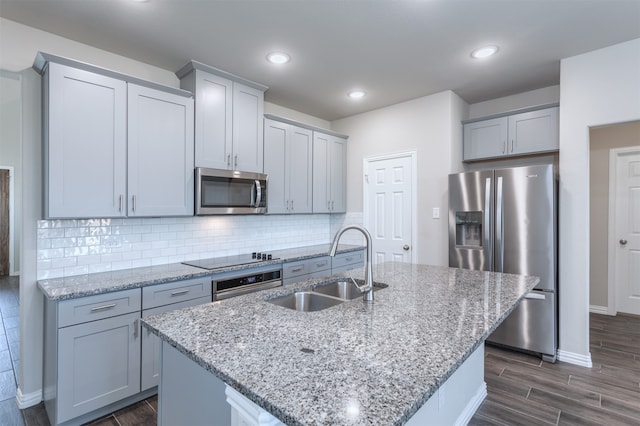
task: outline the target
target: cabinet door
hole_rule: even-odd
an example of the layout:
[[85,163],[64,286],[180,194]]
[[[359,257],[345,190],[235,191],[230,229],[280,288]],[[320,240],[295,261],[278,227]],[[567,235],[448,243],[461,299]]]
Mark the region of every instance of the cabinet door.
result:
[[246,171],[259,173],[263,173],[263,129],[264,95],[262,91],[248,87],[238,83],[233,83],[233,155],[232,162],[234,170]]
[[[147,328],[143,327],[142,331],[141,376],[141,392],[158,385],[161,367],[161,361],[160,357],[161,349],[161,339],[152,333]],[[208,297],[204,297],[163,306],[157,308],[149,309],[143,311],[143,318],[175,310],[212,302],[210,294]],[[208,280],[209,288],[211,285],[210,280]]]
[[312,188],[313,152],[313,142],[312,131],[295,126],[290,126],[289,151],[288,163],[286,169],[288,173],[290,208],[291,213],[311,213],[313,205]]
[[54,63],[49,63],[46,77],[44,81],[45,115],[44,129],[49,129],[45,133],[45,215],[50,218],[91,218],[124,216],[126,212],[125,204],[126,192],[126,82]]
[[559,150],[558,106],[546,109],[527,112],[513,115],[509,117],[509,132],[510,146],[509,154],[518,154],[534,152],[543,152]]
[[330,183],[329,164],[330,158],[329,151],[330,145],[329,136],[321,133],[314,132],[313,141],[313,213],[326,213],[330,212]]
[[464,160],[499,157],[507,154],[507,139],[508,133],[507,117],[502,117],[494,119],[465,124],[464,129],[463,156]]
[[105,406],[140,392],[140,351],[139,312],[67,327],[58,330],[58,419],[60,423]]
[[265,147],[264,162],[264,173],[268,175],[268,193],[267,197],[268,207],[268,213],[279,214],[288,212],[288,189],[285,182],[287,173],[285,172],[286,156],[287,135],[290,125],[269,119],[265,119],[264,142]]
[[128,216],[193,216],[194,178],[193,99],[131,84],[128,88],[128,199]]
[[346,141],[341,138],[334,137],[331,139],[330,162],[330,191],[331,213],[342,213],[346,212]]
[[230,80],[198,70],[195,73],[195,88],[194,92],[196,100],[195,114],[195,166],[222,169],[232,169],[232,162],[233,108],[233,84]]

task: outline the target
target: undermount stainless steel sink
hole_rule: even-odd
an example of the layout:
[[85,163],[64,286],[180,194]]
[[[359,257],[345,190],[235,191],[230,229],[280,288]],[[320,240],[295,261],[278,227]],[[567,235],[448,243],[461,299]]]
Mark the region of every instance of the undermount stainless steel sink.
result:
[[290,309],[305,312],[312,312],[321,310],[343,303],[344,300],[312,292],[304,291],[301,291],[278,297],[268,300],[270,303]]
[[[355,283],[349,280],[341,280],[326,285],[314,287],[313,291],[319,293],[347,300],[352,300],[363,295],[362,293],[358,288]],[[377,291],[384,288],[375,284],[372,290]],[[360,285],[364,284],[362,281]]]
[[[341,278],[328,284],[318,286],[311,290],[300,291],[266,300],[270,303],[290,309],[303,312],[311,312],[323,310],[357,298],[363,295],[354,281]],[[378,283],[374,283],[373,291],[377,291],[387,287],[387,284]],[[358,284],[362,285],[363,281],[359,280]]]

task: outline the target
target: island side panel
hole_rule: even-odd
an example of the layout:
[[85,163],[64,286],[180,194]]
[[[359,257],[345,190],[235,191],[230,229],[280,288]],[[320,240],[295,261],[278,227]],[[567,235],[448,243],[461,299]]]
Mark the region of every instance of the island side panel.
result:
[[428,424],[466,425],[470,420],[485,398],[487,394],[484,378],[484,343],[482,343],[439,388],[429,399],[407,422],[405,426],[420,426]]
[[182,425],[180,426],[195,425],[228,426],[231,422],[231,408],[226,401],[225,383],[187,357],[169,344],[163,340],[160,382],[158,397],[158,426],[165,426]]

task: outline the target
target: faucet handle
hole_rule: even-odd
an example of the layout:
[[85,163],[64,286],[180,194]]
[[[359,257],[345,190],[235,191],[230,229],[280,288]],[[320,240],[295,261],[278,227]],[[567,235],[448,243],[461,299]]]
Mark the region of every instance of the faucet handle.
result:
[[349,277],[349,278],[358,289],[361,293],[365,293],[366,291],[370,290],[366,283],[361,286],[351,277]]

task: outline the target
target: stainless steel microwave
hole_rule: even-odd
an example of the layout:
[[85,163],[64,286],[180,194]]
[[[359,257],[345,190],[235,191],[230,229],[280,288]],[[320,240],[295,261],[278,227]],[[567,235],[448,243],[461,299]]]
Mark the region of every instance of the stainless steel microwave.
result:
[[197,167],[195,171],[195,215],[258,214],[263,214],[267,212],[267,187],[268,177],[264,174],[216,169]]

